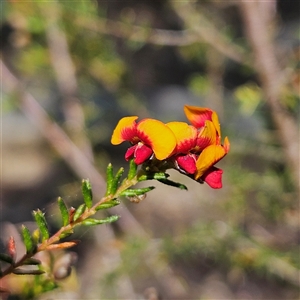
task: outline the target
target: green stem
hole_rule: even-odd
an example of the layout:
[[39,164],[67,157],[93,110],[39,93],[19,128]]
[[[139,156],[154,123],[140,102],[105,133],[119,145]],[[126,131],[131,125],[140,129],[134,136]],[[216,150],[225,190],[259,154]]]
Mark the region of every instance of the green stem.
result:
[[94,215],[97,211],[97,207],[103,203],[110,201],[113,199],[118,198],[121,193],[125,190],[134,185],[138,182],[137,177],[136,175],[133,179],[129,180],[124,180],[120,187],[118,189],[115,194],[112,194],[104,197],[98,202],[88,209],[75,221],[65,226],[61,227],[61,229],[57,231],[54,235],[40,244],[37,249],[37,252],[39,252],[47,249],[48,246],[57,242],[60,240],[60,237],[63,233],[71,231],[75,226],[80,225],[81,222],[90,217]]
[[62,227],[54,234],[49,238],[41,243],[33,253],[27,253],[16,262],[12,264],[6,269],[2,273],[0,277],[1,278],[13,272],[17,268],[23,265],[24,261],[29,258],[30,258],[39,252],[47,250],[47,247],[60,241],[61,240],[60,236],[64,233],[72,231],[75,226],[80,225],[83,221],[92,216],[97,212],[97,207],[103,203],[107,202],[119,197],[122,192],[139,182],[138,181],[137,175],[131,179],[125,179],[115,193],[110,195],[105,196],[99,201],[90,208],[86,209],[86,210],[77,220],[72,222],[67,225]]

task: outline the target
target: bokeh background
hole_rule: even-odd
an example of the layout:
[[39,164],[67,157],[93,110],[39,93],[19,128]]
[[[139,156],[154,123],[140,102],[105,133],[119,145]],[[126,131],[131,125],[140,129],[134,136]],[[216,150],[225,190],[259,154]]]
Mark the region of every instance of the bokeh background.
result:
[[[58,281],[61,288],[38,298],[74,299],[299,299],[299,144],[300,18],[300,2],[283,0],[255,1],[89,1],[1,1],[1,235],[3,242],[12,233],[17,239],[20,224],[32,222],[31,210],[41,208],[51,222],[53,232],[58,228],[56,200],[59,195],[71,206],[81,201],[81,178],[91,178],[95,198],[100,198],[105,191],[105,168],[110,161],[117,167],[128,165],[124,159],[125,145],[111,147],[109,138],[120,117],[131,115],[157,118],[164,122],[175,120],[186,121],[182,110],[185,104],[210,107],[219,113],[223,136],[229,136],[232,151],[217,165],[224,169],[223,190],[213,190],[175,172],[170,172],[173,179],[185,183],[189,190],[183,191],[160,184],[138,205],[125,200],[113,211],[122,217],[115,225],[78,230],[74,236],[83,242],[72,250],[78,256],[70,277]],[[18,287],[21,281],[30,286],[30,280],[19,278],[10,285],[15,299],[24,299],[26,295]]]

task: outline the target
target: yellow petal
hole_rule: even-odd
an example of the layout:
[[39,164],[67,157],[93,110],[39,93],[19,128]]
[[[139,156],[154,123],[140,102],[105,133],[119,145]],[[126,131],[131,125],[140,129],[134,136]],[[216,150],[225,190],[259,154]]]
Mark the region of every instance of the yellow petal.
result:
[[176,140],[175,136],[171,130],[165,124],[160,121],[153,119],[144,119],[138,123],[137,128],[138,135],[142,142],[150,146],[155,154],[157,159],[162,160],[166,158],[171,155],[173,151],[176,146]]
[[210,145],[216,145],[217,143],[217,136],[216,129],[212,121],[206,120],[205,122],[205,126],[201,132],[199,133],[198,138],[197,145],[202,149],[203,149]]
[[228,153],[230,149],[230,143],[228,137],[226,136],[224,140],[224,145],[223,146],[225,150],[226,153]]
[[211,118],[216,130],[218,134],[219,138],[221,138],[221,132],[220,125],[217,113],[214,110],[211,117]]
[[120,120],[115,128],[111,139],[111,143],[114,145],[117,145],[121,143],[126,140],[131,140],[130,137],[131,136],[130,134],[134,132],[136,128],[136,124],[135,120],[139,118],[136,116],[131,116],[129,117],[125,117]]
[[203,150],[199,156],[196,163],[197,170],[195,174],[195,178],[196,180],[200,178],[205,172],[208,168],[212,166],[216,163],[226,155],[226,152],[222,145],[210,145]]
[[195,145],[197,137],[197,129],[193,126],[186,124],[188,123],[182,122],[170,122],[166,124],[170,129],[171,129],[174,134],[176,138],[177,144],[177,151],[182,153],[186,153],[196,146]]

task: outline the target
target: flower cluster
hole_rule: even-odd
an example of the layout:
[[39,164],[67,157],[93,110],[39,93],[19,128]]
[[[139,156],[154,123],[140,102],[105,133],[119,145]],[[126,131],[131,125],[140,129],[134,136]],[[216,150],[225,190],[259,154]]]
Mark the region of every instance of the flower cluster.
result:
[[159,165],[165,168],[174,168],[201,183],[205,182],[211,187],[217,189],[222,187],[222,170],[214,166],[219,161],[228,153],[230,146],[228,138],[226,136],[222,145],[221,140],[221,131],[218,116],[215,111],[208,108],[204,108],[185,105],[184,110],[185,114],[190,123],[173,121],[165,124],[158,120],[152,119],[143,119],[137,123],[138,116],[125,117],[120,120],[114,130],[111,140],[112,145],[117,145],[125,141],[129,141],[131,145],[125,153],[125,160],[134,159],[134,162],[139,165],[153,161],[165,162]]

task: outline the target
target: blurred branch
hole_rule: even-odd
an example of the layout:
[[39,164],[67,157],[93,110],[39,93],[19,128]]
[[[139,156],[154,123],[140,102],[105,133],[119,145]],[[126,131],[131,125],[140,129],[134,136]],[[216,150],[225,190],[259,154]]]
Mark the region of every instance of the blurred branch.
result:
[[219,52],[225,56],[235,61],[243,64],[247,64],[247,60],[243,53],[242,49],[235,45],[230,41],[225,39],[213,25],[211,24],[204,26],[196,25],[189,21],[190,17],[190,11],[183,11],[179,9],[176,10],[185,21],[189,28],[184,30],[172,30],[156,29],[134,25],[119,21],[114,21],[102,18],[94,19],[89,19],[81,17],[76,17],[75,21],[78,26],[97,32],[133,41],[158,45],[167,46],[185,46],[200,42],[208,44],[213,47]]
[[69,49],[66,37],[63,31],[59,28],[58,24],[60,15],[61,15],[58,3],[52,2],[52,5],[41,5],[42,14],[45,18],[46,24],[46,35],[50,52],[51,59],[57,79],[58,86],[61,93],[66,97],[74,97],[77,93],[77,82],[75,74],[75,69],[74,65],[70,56]]
[[224,57],[219,55],[215,49],[211,49],[207,54],[208,63],[207,66],[207,75],[209,79],[210,83],[210,87],[208,95],[209,95],[208,100],[207,106],[210,107],[218,112],[220,119],[223,119],[224,115],[224,105],[223,101],[224,97],[224,87],[223,82],[224,68],[225,66],[224,61]]
[[197,42],[197,38],[195,34],[190,30],[184,30],[180,31],[170,30],[156,29],[134,25],[119,21],[113,21],[108,19],[100,18],[91,20],[86,18],[78,17],[76,19],[76,24],[90,30],[117,37],[137,42],[147,43],[151,44],[167,46],[183,46],[192,44]]
[[245,54],[245,51],[239,46],[235,44],[230,40],[223,34],[221,32],[219,28],[216,28],[216,25],[207,18],[196,8],[193,2],[171,1],[172,5],[176,12],[182,19],[187,26],[188,26],[190,31],[194,33],[196,41],[194,42],[205,42],[217,51],[223,55],[239,63],[246,65],[251,65]]
[[283,147],[285,153],[286,161],[292,172],[295,185],[300,193],[299,154],[299,129],[295,118],[290,114],[285,106],[280,100],[280,90],[282,86],[284,78],[283,79],[284,74],[280,68],[275,53],[274,45],[272,44],[268,29],[268,24],[265,20],[271,20],[270,16],[266,18],[265,14],[271,10],[263,10],[264,14],[263,16],[261,12],[261,3],[253,1],[242,0],[239,5],[244,21],[245,31],[252,48],[255,61],[256,69],[261,81],[265,96],[267,105],[268,105],[276,127],[278,130],[278,135]]
[[90,142],[85,135],[84,130],[85,125],[84,114],[80,101],[78,98],[78,86],[75,72],[76,70],[70,55],[67,39],[63,31],[58,26],[59,19],[61,15],[59,3],[54,1],[49,5],[39,5],[47,24],[46,29],[46,33],[52,65],[55,73],[59,90],[63,100],[63,109],[66,120],[66,124],[69,132],[73,140],[76,139],[76,144],[92,162],[93,159],[92,148]]

